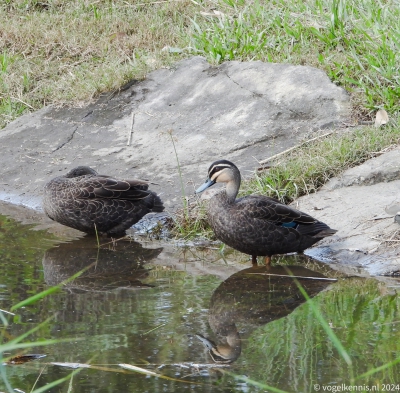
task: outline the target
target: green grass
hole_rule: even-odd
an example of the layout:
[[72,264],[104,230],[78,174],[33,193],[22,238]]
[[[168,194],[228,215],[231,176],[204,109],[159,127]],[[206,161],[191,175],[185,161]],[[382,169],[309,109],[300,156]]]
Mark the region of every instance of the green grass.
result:
[[207,24],[194,22],[195,30],[192,36],[193,46],[215,63],[219,63],[226,60],[260,60],[268,62],[280,62],[309,65],[324,69],[333,82],[352,92],[358,111],[364,115],[375,108],[385,107],[391,114],[400,110],[400,82],[399,77],[400,43],[400,28],[399,24],[400,10],[396,1],[344,0],[316,0],[310,1],[290,0],[239,2],[226,0],[219,2],[219,9],[225,16],[211,18]]
[[[34,348],[41,346],[46,346],[62,342],[63,341],[70,342],[70,339],[61,340],[59,339],[38,340],[31,342],[23,342],[25,339],[48,325],[52,318],[52,317],[37,325],[28,331],[14,338],[10,339],[6,329],[9,324],[2,311],[0,311],[3,327],[0,331],[0,378],[9,393],[15,391],[12,387],[8,379],[6,370],[5,369],[6,365],[5,361],[9,361],[14,356],[10,356],[10,353],[14,353],[21,354],[20,350],[24,350]],[[69,374],[65,377],[52,382],[40,388],[34,390],[35,386],[33,386],[31,392],[36,393],[47,391],[51,388],[69,380],[77,373],[80,372],[80,368]],[[60,289],[60,286],[49,288],[53,290],[45,291],[27,299],[23,303],[27,305],[31,304],[42,298],[47,296],[55,291]],[[22,307],[22,301],[21,305],[17,305],[12,309],[16,309]],[[13,313],[14,317],[14,321],[20,319]]]
[[[317,383],[323,384],[320,380],[341,381],[331,384],[360,385],[377,385],[378,381],[397,384],[399,365],[399,346],[393,343],[393,331],[397,330],[399,298],[396,294],[388,293],[385,285],[376,281],[357,278],[341,279],[327,290],[320,293],[311,300],[300,306],[287,316],[260,327],[251,335],[243,349],[242,356],[246,357],[246,365],[237,374],[237,378],[259,387],[276,386],[275,381],[280,381],[279,388],[285,391],[313,391],[313,385]],[[323,325],[328,325],[351,358],[352,366],[341,355],[339,350]],[[255,364],[264,364],[264,369],[256,369]],[[315,307],[320,315],[316,318]],[[358,391],[367,391],[365,388]]]
[[186,207],[175,212],[173,224],[171,230],[171,234],[175,237],[185,240],[201,237],[209,239],[214,239],[214,235],[207,221],[206,204],[200,201],[188,204]]
[[358,165],[371,158],[381,154],[381,151],[400,142],[400,128],[397,123],[387,127],[382,128],[368,127],[352,129],[350,131],[334,133],[317,141],[302,145],[301,148],[290,151],[268,170],[255,174],[254,178],[244,184],[242,194],[247,194],[255,192],[273,197],[287,203],[291,202],[300,196],[315,192],[330,179],[348,168]]

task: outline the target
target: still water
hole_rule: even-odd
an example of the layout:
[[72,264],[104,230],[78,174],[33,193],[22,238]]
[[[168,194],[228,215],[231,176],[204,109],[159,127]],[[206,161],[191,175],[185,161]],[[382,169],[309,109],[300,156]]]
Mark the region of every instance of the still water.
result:
[[[2,345],[50,319],[21,342],[33,342],[32,347],[3,354],[4,358],[26,353],[47,354],[44,358],[20,365],[5,365],[0,380],[0,391],[30,392],[79,370],[72,378],[48,390],[52,392],[100,393],[105,392],[257,392],[279,391],[294,392],[339,391],[339,387],[356,385],[364,388],[356,391],[400,391],[400,337],[400,301],[395,289],[375,280],[344,276],[323,264],[303,256],[279,258],[279,264],[267,269],[263,265],[253,269],[246,256],[228,251],[223,257],[218,249],[185,249],[154,242],[119,241],[98,246],[95,238],[85,238],[62,244],[44,231],[36,231],[0,215],[0,309],[7,310],[24,299],[60,283],[86,267],[91,266],[80,277],[65,283],[59,291],[17,310],[15,317],[5,314],[9,326],[2,329]],[[336,336],[351,359],[350,364],[323,326],[324,321]],[[148,375],[121,368],[121,364],[133,365],[158,374]],[[302,296],[299,283],[313,299],[313,308]],[[34,346],[37,341],[60,339],[57,343],[46,346]],[[72,368],[86,363],[90,368]]]

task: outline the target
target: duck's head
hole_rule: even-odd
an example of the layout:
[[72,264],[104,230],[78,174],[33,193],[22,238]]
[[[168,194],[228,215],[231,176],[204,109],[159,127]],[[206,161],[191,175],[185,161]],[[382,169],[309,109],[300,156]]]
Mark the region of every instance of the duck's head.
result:
[[202,192],[216,183],[227,183],[227,187],[226,191],[229,196],[233,196],[233,200],[236,197],[240,184],[241,179],[239,170],[236,165],[231,162],[227,160],[218,160],[211,164],[208,170],[208,177],[203,185],[202,185],[194,192],[198,193]]
[[227,337],[225,337],[224,343],[217,345],[214,342],[200,334],[196,334],[196,336],[203,344],[207,348],[212,359],[215,363],[224,364],[228,364],[233,362],[238,359],[241,353],[241,343],[240,336],[235,327],[235,331],[231,332]]
[[86,175],[98,175],[98,173],[93,169],[87,166],[78,166],[69,171],[65,176],[67,178],[73,178]]

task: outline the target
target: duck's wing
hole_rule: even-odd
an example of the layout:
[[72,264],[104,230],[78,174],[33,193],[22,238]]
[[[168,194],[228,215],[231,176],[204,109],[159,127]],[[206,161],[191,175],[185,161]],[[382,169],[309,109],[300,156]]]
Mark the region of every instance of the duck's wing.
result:
[[236,204],[239,208],[243,208],[246,210],[246,214],[254,218],[268,221],[278,225],[282,224],[283,226],[292,227],[288,224],[294,223],[293,227],[297,224],[314,224],[319,221],[309,215],[284,204],[275,199],[262,196],[248,196],[237,200]]
[[148,191],[148,183],[141,180],[119,180],[105,176],[94,176],[92,177],[85,177],[79,180],[81,181],[75,183],[75,189],[76,197],[92,199],[96,198],[134,200],[140,200],[145,198],[149,195],[150,191]]
[[250,215],[254,220],[258,220],[265,223],[265,222],[272,223],[278,226],[295,230],[298,234],[319,237],[323,237],[332,235],[337,232],[324,223],[303,212],[286,205],[285,205],[274,199],[263,196],[250,196],[238,201],[238,206],[243,204],[244,209],[242,210],[248,218]]

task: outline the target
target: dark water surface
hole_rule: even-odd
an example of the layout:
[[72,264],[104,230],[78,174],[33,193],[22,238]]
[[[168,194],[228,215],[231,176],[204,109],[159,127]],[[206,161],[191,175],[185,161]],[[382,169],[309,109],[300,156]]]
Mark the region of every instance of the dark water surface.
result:
[[[33,342],[50,339],[67,340],[48,346],[35,346],[6,353],[4,357],[27,353],[47,354],[45,358],[20,365],[5,365],[0,380],[0,392],[10,388],[28,392],[64,377],[74,371],[64,363],[89,363],[93,368],[84,368],[70,380],[50,389],[51,392],[236,392],[258,392],[271,391],[266,385],[289,392],[311,392],[318,391],[339,391],[337,386],[364,385],[364,391],[386,391],[382,384],[400,384],[400,363],[394,364],[376,373],[374,369],[400,358],[400,301],[395,290],[373,279],[345,277],[324,264],[310,260],[303,256],[280,258],[279,264],[267,270],[264,266],[253,268],[245,256],[231,252],[222,259],[218,250],[183,249],[153,242],[139,243],[124,241],[104,245],[99,249],[93,237],[60,244],[46,232],[33,230],[0,215],[0,309],[8,310],[17,303],[66,279],[91,264],[91,268],[74,281],[66,283],[61,290],[16,311],[16,316],[5,315],[10,325],[2,330],[2,345],[40,324],[48,318],[53,318],[22,341]],[[347,363],[300,292],[291,273],[306,291],[351,358],[352,364]],[[169,378],[156,377],[122,369],[119,364],[135,365]],[[379,384],[379,390],[370,390]],[[336,282],[326,278],[339,278]]]

